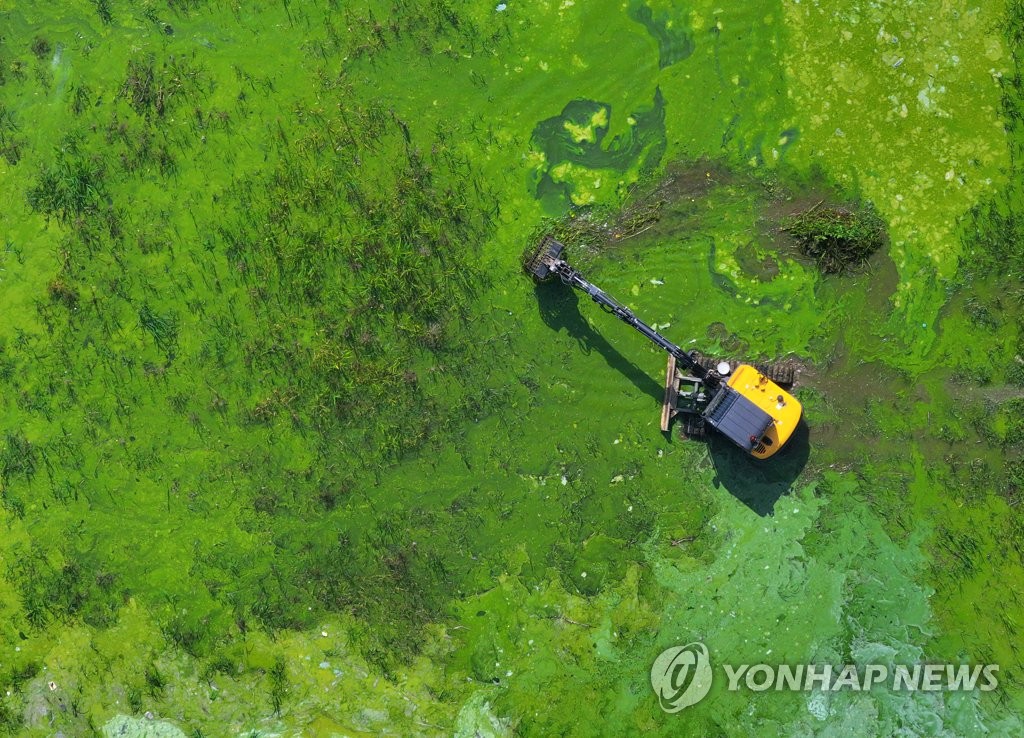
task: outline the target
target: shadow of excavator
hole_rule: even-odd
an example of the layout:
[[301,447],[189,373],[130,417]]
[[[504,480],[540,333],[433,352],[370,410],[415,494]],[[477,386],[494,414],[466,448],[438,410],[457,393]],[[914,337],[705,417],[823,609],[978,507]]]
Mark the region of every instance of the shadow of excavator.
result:
[[541,317],[547,326],[556,332],[564,330],[575,339],[585,354],[595,351],[602,356],[609,366],[624,375],[637,389],[660,403],[664,392],[663,387],[623,355],[587,322],[580,310],[578,294],[555,280],[551,283],[535,284],[535,291]]
[[709,452],[716,474],[713,483],[724,488],[737,499],[761,517],[773,515],[776,502],[789,491],[807,464],[810,453],[810,431],[803,417],[786,446],[770,458],[762,460],[754,458],[719,434],[712,432],[707,439]]

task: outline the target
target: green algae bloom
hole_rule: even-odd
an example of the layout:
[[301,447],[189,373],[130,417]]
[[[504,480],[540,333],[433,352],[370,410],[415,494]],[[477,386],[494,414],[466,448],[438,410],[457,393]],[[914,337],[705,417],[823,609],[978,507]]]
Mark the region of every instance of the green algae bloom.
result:
[[[641,1],[218,3],[201,0],[0,2],[0,505],[0,733],[15,735],[197,736],[1020,735],[1024,701],[1019,592],[1024,585],[1024,447],[1019,420],[1024,369],[1021,4],[734,3]],[[665,356],[560,284],[535,286],[519,276],[519,254],[553,231],[588,275],[680,345],[714,356],[791,362],[808,429],[785,455],[761,465],[716,438],[697,444],[657,430]],[[676,715],[663,711],[649,670],[666,649],[699,641],[717,664],[999,664],[996,691],[732,691],[719,671],[705,698]]]

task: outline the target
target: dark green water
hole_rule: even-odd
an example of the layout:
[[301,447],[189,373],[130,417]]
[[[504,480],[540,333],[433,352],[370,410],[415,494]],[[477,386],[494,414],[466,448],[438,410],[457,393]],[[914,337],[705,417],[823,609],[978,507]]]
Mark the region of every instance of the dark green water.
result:
[[[0,184],[4,197],[0,259],[0,478],[5,532],[0,541],[0,722],[7,733],[31,735],[1013,735],[1021,732],[1021,398],[1018,84],[1017,5],[756,4],[563,2],[532,4],[89,2],[0,4]],[[569,244],[574,262],[676,341],[708,352],[798,359],[809,435],[777,460],[758,466],[720,443],[690,444],[657,431],[664,356],[582,298],[519,278],[519,255],[552,218],[572,211],[612,233]],[[997,692],[730,693],[719,679],[706,700],[678,715],[662,713],[648,683],[651,664],[663,649],[700,639],[718,663],[999,663]],[[871,199],[887,223],[891,245],[855,275],[822,278],[777,228],[781,218],[824,197]]]

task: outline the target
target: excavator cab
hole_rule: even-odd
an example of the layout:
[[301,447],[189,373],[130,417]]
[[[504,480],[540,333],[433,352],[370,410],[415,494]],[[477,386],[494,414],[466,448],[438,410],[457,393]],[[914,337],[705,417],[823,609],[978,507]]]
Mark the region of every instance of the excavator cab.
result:
[[770,376],[789,387],[792,382],[792,371],[790,367],[767,365],[759,368],[748,364],[739,364],[733,369],[731,362],[717,362],[716,370],[725,380],[709,398],[701,381],[679,370],[675,357],[669,355],[661,427],[666,433],[676,417],[681,415],[683,435],[690,438],[704,438],[708,426],[756,458],[765,459],[775,454],[784,446],[800,422],[802,411],[800,402]]

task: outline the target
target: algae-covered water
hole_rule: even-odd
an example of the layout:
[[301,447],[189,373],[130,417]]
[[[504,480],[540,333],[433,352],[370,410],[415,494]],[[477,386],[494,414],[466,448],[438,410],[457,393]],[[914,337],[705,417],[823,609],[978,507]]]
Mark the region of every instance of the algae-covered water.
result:
[[[1024,12],[1018,2],[584,2],[82,0],[54,3],[0,1],[0,496],[0,728],[13,735],[167,736],[1022,735],[1024,512],[1024,250],[1021,71]],[[756,464],[721,440],[690,442],[658,431],[664,354],[560,284],[536,286],[520,275],[520,254],[550,230],[564,233],[573,263],[681,345],[715,355],[790,359],[808,427],[779,458]],[[997,690],[732,690],[718,671],[707,698],[675,715],[662,710],[650,683],[651,665],[665,648],[702,641],[714,664],[999,665]],[[787,217],[823,202],[870,201],[887,225],[888,245],[851,273],[823,277],[780,227]]]

